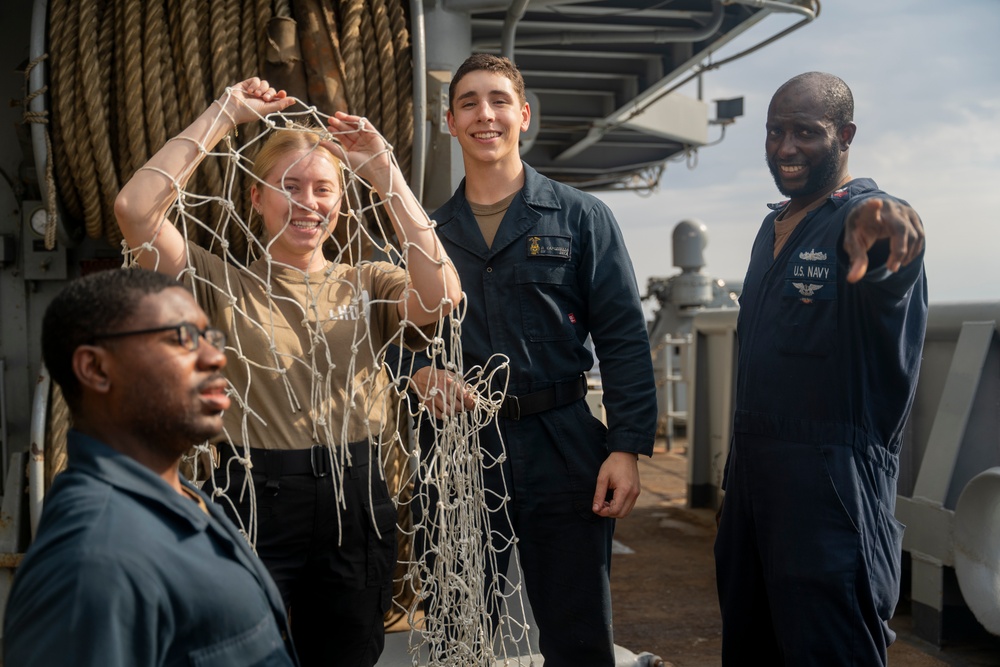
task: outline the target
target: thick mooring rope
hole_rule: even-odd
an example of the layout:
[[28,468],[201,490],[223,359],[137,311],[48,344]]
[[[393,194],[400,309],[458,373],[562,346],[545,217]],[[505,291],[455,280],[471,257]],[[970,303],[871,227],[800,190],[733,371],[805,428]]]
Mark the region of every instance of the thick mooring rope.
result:
[[[337,62],[344,93],[338,100],[314,99],[302,100],[329,113],[338,110],[369,117],[394,148],[404,174],[409,172],[412,136],[412,67],[406,0],[99,0],[51,0],[49,9],[50,117],[56,190],[66,216],[84,225],[87,235],[120,246],[121,236],[113,216],[113,203],[120,187],[171,136],[175,135],[228,86],[263,71],[268,24],[273,17],[292,17],[298,8],[309,3],[326,16],[328,51]],[[225,168],[216,160],[206,160],[190,187],[196,192],[210,194],[224,191]],[[246,238],[230,229],[226,240],[237,257],[247,253]],[[200,227],[187,230],[198,243],[210,248],[214,237],[210,229]],[[236,192],[245,192],[245,176],[237,173]],[[245,214],[248,201],[233,202]]]
[[[310,40],[314,48],[301,50],[316,62],[304,68],[310,80],[305,102],[330,114],[338,110],[369,117],[392,147],[403,173],[410,173],[413,135],[412,66],[407,0],[50,0],[48,34],[49,85],[38,94],[49,93],[49,113],[25,120],[46,123],[51,137],[48,190],[53,213],[57,196],[70,226],[82,225],[88,236],[120,247],[121,237],[112,208],[120,187],[171,137],[175,136],[230,85],[254,75],[263,75],[271,18],[296,19],[300,44]],[[246,194],[250,178],[240,169],[227,169],[223,158],[208,157],[186,188],[192,196],[234,193],[232,204],[249,229],[225,223],[225,210],[214,202],[200,211],[201,225],[184,216],[174,220],[188,238],[220,254],[246,263],[262,222],[250,213]],[[404,577],[408,563],[414,560],[411,543],[400,544],[401,565],[397,571],[394,617],[405,615],[414,605],[413,582]],[[398,479],[407,477],[406,455],[389,453],[385,467]],[[234,141],[237,150],[263,131],[263,124],[242,126]],[[400,487],[401,527],[408,533],[408,487]],[[50,461],[64,462],[64,451],[53,445]],[[351,225],[344,224],[337,228],[345,248]],[[330,94],[330,80],[340,95]],[[272,79],[275,87],[290,87]],[[48,478],[62,467],[54,465]],[[55,225],[49,227],[54,244]]]

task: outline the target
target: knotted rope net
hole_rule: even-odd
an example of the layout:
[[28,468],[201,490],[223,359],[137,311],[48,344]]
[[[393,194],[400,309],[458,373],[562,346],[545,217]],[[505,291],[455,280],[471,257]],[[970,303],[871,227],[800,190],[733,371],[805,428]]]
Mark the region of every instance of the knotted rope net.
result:
[[[506,496],[488,504],[482,470],[503,463],[480,448],[479,432],[492,421],[503,400],[502,381],[492,375],[505,370],[504,363],[487,364],[491,371],[461,368],[461,310],[440,321],[432,335],[420,332],[432,363],[462,378],[476,396],[476,408],[439,421],[416,419],[425,408],[417,401],[402,401],[396,387],[407,385],[414,367],[400,359],[390,370],[398,385],[364,365],[382,362],[390,346],[404,345],[406,320],[385,340],[373,332],[371,311],[380,305],[395,308],[361,280],[365,268],[380,272],[407,265],[409,256],[422,250],[403,239],[397,247],[386,208],[398,186],[391,185],[385,199],[377,198],[356,172],[344,165],[341,173],[345,204],[322,222],[347,231],[325,248],[329,268],[321,274],[299,272],[307,287],[305,300],[294,303],[296,323],[307,329],[310,343],[293,359],[288,349],[275,343],[274,323],[269,316],[255,321],[249,309],[243,309],[234,280],[213,281],[190,266],[181,274],[201,297],[227,306],[230,395],[242,414],[238,428],[226,430],[224,443],[200,445],[192,459],[193,474],[218,502],[235,507],[237,497],[251,499],[249,520],[238,525],[252,545],[256,543],[258,519],[250,450],[269,446],[259,439],[269,426],[254,399],[253,383],[277,383],[282,387],[284,420],[310,420],[313,442],[323,446],[331,468],[334,494],[341,509],[347,508],[344,481],[352,464],[346,443],[358,441],[357,425],[362,423],[382,466],[369,466],[370,474],[382,476],[386,467],[396,470],[393,501],[416,521],[397,524],[409,546],[397,570],[395,611],[407,619],[414,665],[488,665],[506,657],[510,646],[526,645],[525,613],[518,586],[505,587],[506,571],[496,576],[497,552],[513,548],[509,542],[498,546],[487,540],[490,522],[506,521]],[[215,251],[273,302],[272,313],[282,307],[268,277],[290,267],[274,260],[253,209],[244,217],[237,203],[246,196],[241,185],[250,182],[282,194],[295,209],[290,194],[251,174],[254,152],[270,132],[312,132],[326,125],[327,116],[314,107],[270,115],[250,125],[260,130],[238,143],[230,133],[215,147],[199,144],[198,149],[221,165],[222,194],[210,195],[189,191],[177,176],[155,170],[171,181],[178,195],[162,224],[175,224],[189,243],[208,237]],[[423,428],[434,429],[432,449],[422,451],[398,412],[403,411]],[[265,354],[242,338],[255,329],[271,341]],[[228,466],[220,481],[197,463],[211,458]],[[333,347],[331,326],[350,329],[350,345]],[[289,380],[288,373],[304,366],[310,381],[306,392]],[[127,264],[156,248],[148,243],[126,250]],[[348,291],[335,312],[324,295],[332,289]],[[361,258],[365,248],[374,248],[382,258],[377,262]],[[335,266],[352,265],[360,271],[341,273]],[[215,122],[226,123],[221,104]],[[243,466],[243,474],[231,474],[233,465]],[[244,243],[230,244],[234,235],[243,236]],[[324,140],[338,137],[320,129]],[[339,376],[348,378],[344,387],[336,381]],[[423,304],[432,312],[439,304]]]
[[[328,112],[341,111],[368,117],[397,148],[397,157],[405,174],[409,172],[413,127],[412,64],[406,0],[50,0],[48,9],[49,81],[52,179],[49,190],[57,190],[64,215],[84,228],[88,236],[117,247],[122,237],[114,222],[113,203],[121,186],[170,137],[175,136],[231,83],[262,74],[273,85]],[[221,193],[223,167],[207,160],[191,185],[193,192]],[[210,232],[200,229],[199,243],[208,243]],[[235,234],[229,241],[237,247],[246,240]],[[44,122],[33,117],[27,122]]]
[[[270,264],[267,241],[244,193],[254,180],[248,169],[255,147],[273,130],[325,126],[319,109],[365,116],[381,130],[404,174],[409,172],[413,128],[412,69],[407,0],[50,0],[48,7],[48,83],[49,111],[25,120],[47,123],[52,139],[48,152],[49,235],[54,241],[56,198],[66,219],[117,249],[123,242],[112,211],[120,187],[171,137],[176,136],[229,84],[259,74],[304,102],[302,107],[243,127],[209,153],[168,214],[189,241],[242,268],[257,257]],[[481,469],[501,464],[480,450],[478,435],[502,401],[493,378],[479,369],[462,369],[460,345],[461,312],[441,326],[455,327],[446,346],[440,330],[428,336],[430,355],[469,384],[479,397],[477,408],[435,425],[433,452],[419,452],[409,423],[421,410],[416,402],[402,402],[394,384],[378,384],[373,373],[359,393],[366,396],[364,405],[345,402],[335,412],[329,374],[334,356],[313,324],[317,346],[294,363],[306,365],[314,382],[305,396],[286,391],[288,413],[314,415],[318,441],[328,445],[336,477],[346,464],[344,427],[352,415],[381,414],[382,422],[369,433],[383,466],[370,466],[374,474],[385,474],[398,511],[399,559],[395,573],[394,607],[385,622],[408,626],[414,665],[486,665],[513,657],[510,646],[527,648],[520,588],[503,589],[504,572],[484,586],[484,573],[495,571],[496,551],[482,540],[488,517]],[[408,248],[396,238],[384,212],[385,202],[373,197],[362,180],[349,170],[342,181],[349,205],[339,214],[333,243],[325,248],[330,261],[362,267],[376,259],[405,268]],[[349,359],[337,356],[338,362],[352,367],[361,352],[378,360],[388,346],[403,341],[403,332],[375,346],[365,326],[357,326]],[[200,456],[192,456],[187,469],[222,501],[253,489],[223,484],[213,490]],[[229,340],[230,351],[251,381],[281,366],[277,362],[263,367],[241,351],[240,341]],[[245,387],[232,387],[232,400],[244,409],[244,420],[258,419]],[[231,453],[236,464],[249,465],[246,448],[262,445],[230,432],[241,447]],[[440,506],[432,524],[411,521],[412,507]],[[209,285],[193,272],[187,277],[226,301],[231,295],[227,284]],[[355,311],[365,313],[364,289],[350,284]],[[412,369],[399,364],[392,373],[404,385]],[[257,515],[240,528],[254,543]],[[128,249],[127,263],[150,248]],[[311,303],[300,303],[307,327]],[[52,461],[59,460],[59,443],[54,443]],[[500,607],[499,620],[487,610]]]

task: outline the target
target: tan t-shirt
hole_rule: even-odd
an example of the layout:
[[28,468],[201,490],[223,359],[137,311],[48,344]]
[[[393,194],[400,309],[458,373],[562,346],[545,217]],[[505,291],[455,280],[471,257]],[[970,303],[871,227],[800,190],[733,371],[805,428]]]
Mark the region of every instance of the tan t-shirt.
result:
[[808,213],[814,210],[824,203],[830,194],[842,187],[852,179],[848,174],[843,180],[828,190],[803,209],[790,216],[785,217],[785,211],[781,212],[774,221],[774,246],[773,257],[777,258],[785,243],[799,223],[805,218]]
[[213,325],[227,333],[227,376],[236,396],[224,418],[225,440],[255,448],[302,449],[315,444],[334,446],[376,437],[383,431],[393,398],[387,373],[380,363],[383,348],[394,342],[419,350],[436,326],[402,329],[396,305],[407,285],[406,271],[387,262],[365,263],[359,266],[329,263],[326,271],[309,274],[260,259],[245,270],[229,264],[202,248],[189,244],[194,295]]
[[516,191],[502,200],[493,204],[486,205],[469,202],[470,207],[476,219],[487,246],[492,247],[495,236],[505,214],[514,198],[520,191]]

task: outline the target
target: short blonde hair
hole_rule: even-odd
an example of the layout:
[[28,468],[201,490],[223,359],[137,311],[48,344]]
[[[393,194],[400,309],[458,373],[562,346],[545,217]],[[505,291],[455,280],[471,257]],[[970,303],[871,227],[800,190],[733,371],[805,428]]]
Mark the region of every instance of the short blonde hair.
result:
[[288,153],[299,150],[315,151],[320,152],[329,158],[334,166],[339,169],[341,165],[339,158],[321,144],[321,131],[317,128],[308,128],[304,129],[278,129],[273,131],[263,144],[257,153],[253,163],[252,174],[260,181],[265,181],[279,160]]
[[[250,193],[264,183],[282,157],[290,152],[303,150],[320,152],[329,159],[340,175],[339,182],[342,190],[340,210],[338,214],[346,224],[337,224],[324,247],[325,254],[331,259],[337,257],[344,263],[355,264],[354,254],[348,242],[354,228],[354,220],[347,214],[350,207],[348,193],[343,180],[343,163],[338,157],[321,144],[323,130],[315,126],[296,129],[274,129],[261,146],[254,159],[251,171],[254,177],[249,189]],[[266,234],[266,230],[259,228],[257,233]]]

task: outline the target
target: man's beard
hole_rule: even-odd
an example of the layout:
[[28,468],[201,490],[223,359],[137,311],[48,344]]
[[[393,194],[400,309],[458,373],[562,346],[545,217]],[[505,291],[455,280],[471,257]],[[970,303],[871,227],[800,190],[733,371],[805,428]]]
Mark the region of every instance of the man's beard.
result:
[[835,142],[820,163],[813,165],[809,165],[809,175],[804,185],[798,188],[790,189],[783,186],[778,166],[771,158],[766,156],[766,162],[779,192],[790,198],[794,198],[806,196],[820,192],[830,187],[836,177],[840,167],[840,150]]

